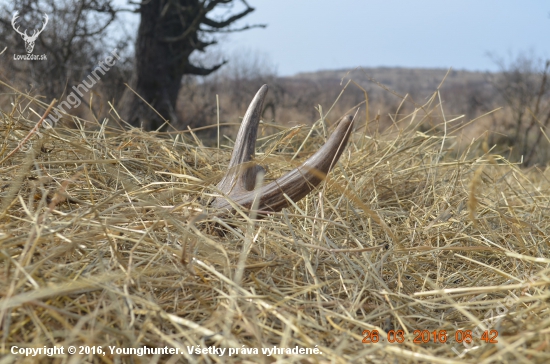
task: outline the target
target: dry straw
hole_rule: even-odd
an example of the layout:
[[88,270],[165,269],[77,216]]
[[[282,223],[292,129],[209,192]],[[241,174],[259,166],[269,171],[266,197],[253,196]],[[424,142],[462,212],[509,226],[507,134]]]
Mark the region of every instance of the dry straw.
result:
[[[0,164],[0,354],[3,362],[115,362],[266,363],[270,362],[331,363],[377,362],[430,363],[544,363],[550,361],[549,267],[550,185],[548,172],[537,168],[523,170],[498,155],[489,155],[476,140],[462,153],[456,152],[455,139],[461,129],[442,115],[437,95],[411,115],[395,115],[392,127],[381,133],[359,128],[335,169],[319,190],[291,207],[264,220],[252,220],[246,212],[228,218],[203,208],[215,194],[214,187],[225,171],[231,148],[205,148],[192,132],[173,133],[168,136],[136,130],[120,131],[103,124],[83,129],[84,121],[73,118],[78,128],[57,127],[30,138],[29,145],[8,156],[32,130],[48,105],[20,93],[10,91],[11,109],[2,110]],[[287,129],[265,140],[257,159],[269,164],[268,181],[289,170],[324,143],[322,126],[338,119],[328,114],[313,128]],[[12,353],[12,347],[49,347],[64,346],[65,354],[50,359],[43,355],[32,358]],[[471,345],[457,344],[455,334],[473,330],[473,337],[483,329],[498,330],[498,344],[485,343],[477,336]],[[180,353],[139,356],[112,353],[109,348],[177,348]],[[416,329],[447,334],[447,342],[414,343]],[[402,329],[405,343],[362,343],[376,329],[381,339]],[[101,347],[105,355],[66,355],[68,346]],[[318,354],[261,354],[272,348],[316,349]],[[225,355],[188,353],[198,347],[226,348]],[[428,122],[437,126],[423,133],[419,126]]]

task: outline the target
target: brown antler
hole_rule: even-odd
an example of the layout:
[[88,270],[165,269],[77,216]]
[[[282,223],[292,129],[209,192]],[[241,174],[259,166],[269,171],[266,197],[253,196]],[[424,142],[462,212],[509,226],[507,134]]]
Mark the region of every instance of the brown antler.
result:
[[228,199],[246,208],[251,208],[255,197],[259,198],[258,209],[260,213],[279,211],[289,205],[289,201],[285,198],[284,193],[294,202],[298,201],[309,193],[324,179],[326,175],[335,164],[344,150],[352,130],[353,117],[348,115],[343,118],[325,144],[313,155],[299,167],[270,183],[261,187],[256,192],[254,188],[257,174],[265,172],[262,167],[251,162],[255,152],[257,132],[264,100],[268,90],[267,85],[263,85],[253,99],[244,117],[235,142],[235,146],[228,167],[228,171],[216,187],[226,196],[216,198],[211,205],[218,209],[234,210],[228,200]]

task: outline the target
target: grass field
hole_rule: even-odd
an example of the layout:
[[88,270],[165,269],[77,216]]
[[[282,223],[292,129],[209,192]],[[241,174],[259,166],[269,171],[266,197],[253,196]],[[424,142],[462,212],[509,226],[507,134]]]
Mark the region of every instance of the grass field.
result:
[[[113,363],[178,362],[201,363],[351,363],[360,362],[435,363],[547,363],[550,359],[550,216],[550,172],[544,168],[521,169],[493,152],[481,136],[460,153],[455,150],[459,127],[440,116],[437,94],[421,109],[394,121],[393,127],[380,131],[365,127],[367,120],[355,120],[356,130],[338,164],[318,190],[291,207],[262,220],[249,219],[247,211],[229,217],[205,207],[216,193],[214,186],[225,172],[232,146],[224,137],[220,147],[205,147],[191,131],[168,134],[146,133],[136,129],[121,131],[98,121],[93,127],[75,119],[76,128],[33,129],[47,105],[15,92],[11,109],[2,109],[0,159],[0,362]],[[289,170],[321,146],[339,115],[330,115],[309,127],[279,128],[277,133],[260,135],[257,161],[269,167],[268,181]],[[55,356],[31,354],[58,346]],[[267,122],[264,131],[276,129]],[[77,354],[67,354],[73,346]]]

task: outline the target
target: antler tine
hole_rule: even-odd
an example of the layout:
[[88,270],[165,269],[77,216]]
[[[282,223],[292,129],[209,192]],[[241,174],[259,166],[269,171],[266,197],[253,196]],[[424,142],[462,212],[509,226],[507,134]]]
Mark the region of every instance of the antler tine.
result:
[[33,31],[32,37],[31,35],[29,38],[31,40],[36,40],[38,37],[44,30],[48,22],[48,18],[47,14],[44,14],[43,17],[44,19],[43,24],[41,29],[39,30],[35,28]]
[[26,33],[28,29],[25,29],[25,32],[22,32],[19,30],[20,26],[16,26],[16,21],[19,17],[19,12],[17,11],[13,13],[12,19],[12,23],[11,21],[12,26],[17,33],[24,37],[24,39],[35,40],[38,36],[45,28],[48,22],[49,18],[47,14],[44,14],[43,16],[44,22],[43,20],[42,28],[39,30],[35,28],[32,35],[30,36]]
[[44,14],[43,16],[44,20],[42,28],[40,31],[40,33],[44,30],[48,22],[49,18],[47,14]]
[[25,33],[21,33],[19,30],[19,26],[18,25],[16,29],[16,25],[15,23],[17,19],[18,17],[19,19],[19,12],[18,11],[14,12],[12,19],[12,26],[17,33],[21,35],[26,35],[26,30]]
[[[258,191],[253,191],[257,175],[263,168],[252,163],[254,152],[258,126],[264,101],[267,91],[267,86],[263,85],[258,92],[251,103],[243,120],[235,143],[235,147],[229,165],[229,170],[217,186],[219,190],[236,203],[246,208],[251,208],[255,195],[259,196],[258,212],[276,212],[289,205],[289,201],[285,198],[284,193],[294,202],[298,201],[314,189],[324,178],[337,161],[344,150],[352,130],[353,117],[348,115],[343,118],[324,146],[299,167],[265,186],[260,187]],[[213,203],[213,207],[224,210],[234,210],[225,197],[217,197]]]
[[[264,170],[261,166],[251,164],[252,158],[255,154],[255,147],[259,123],[264,100],[268,90],[267,85],[263,85],[252,100],[243,119],[235,142],[235,146],[228,167],[228,171],[217,186],[219,190],[228,195],[239,193],[253,189],[257,173]],[[217,200],[215,200],[213,205],[217,205]]]

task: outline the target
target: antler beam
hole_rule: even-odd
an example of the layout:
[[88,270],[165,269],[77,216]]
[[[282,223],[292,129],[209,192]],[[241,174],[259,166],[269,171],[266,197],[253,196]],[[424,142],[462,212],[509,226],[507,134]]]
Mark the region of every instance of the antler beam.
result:
[[256,178],[257,174],[265,172],[263,168],[252,161],[255,154],[255,147],[261,112],[268,89],[267,85],[263,85],[253,99],[244,117],[235,142],[235,146],[228,167],[228,171],[216,187],[224,196],[215,198],[211,206],[223,210],[234,210],[228,200],[249,209],[251,208],[255,197],[259,198],[258,207],[258,213],[266,213],[279,211],[290,204],[283,194],[285,194],[294,202],[298,201],[314,189],[326,176],[330,170],[336,163],[344,150],[352,130],[353,117],[348,115],[343,118],[323,147],[322,147],[299,167],[274,181],[255,190]]

